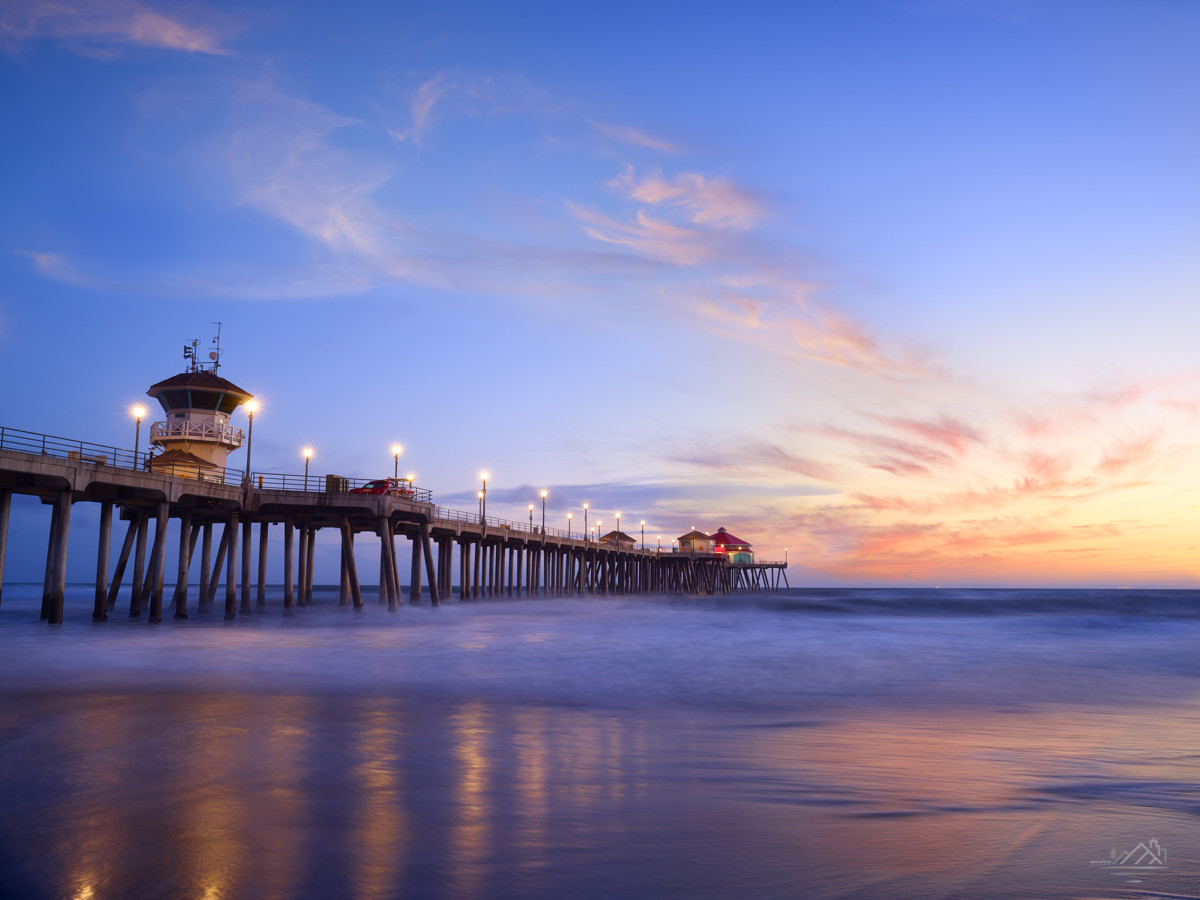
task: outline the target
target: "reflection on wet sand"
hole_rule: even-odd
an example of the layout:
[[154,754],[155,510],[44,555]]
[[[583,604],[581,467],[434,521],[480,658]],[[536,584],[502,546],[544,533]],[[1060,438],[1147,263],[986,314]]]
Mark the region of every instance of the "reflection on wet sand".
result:
[[[1184,796],[1197,789],[1200,722],[1191,706],[1132,711],[1071,709],[841,714],[817,721],[774,720],[771,716],[603,710],[463,702],[413,704],[387,696],[131,693],[87,696],[6,696],[0,700],[0,783],[9,802],[1,825],[4,896],[91,898],[150,895],[195,898],[633,895],[675,896],[944,897],[1110,896],[1123,886],[1087,863],[1117,847],[1155,836],[1182,861],[1194,854],[1194,810]],[[1177,865],[1141,887],[1185,894],[1200,866]]]

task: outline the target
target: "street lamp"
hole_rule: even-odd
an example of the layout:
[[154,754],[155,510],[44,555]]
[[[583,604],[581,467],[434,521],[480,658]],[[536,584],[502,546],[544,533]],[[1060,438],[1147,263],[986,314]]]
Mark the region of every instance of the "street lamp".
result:
[[587,519],[588,515],[589,504],[585,502],[583,505],[583,507],[585,518],[584,530],[585,540],[585,544],[588,543],[590,533],[588,529]]
[[246,402],[245,407],[249,417],[247,448],[246,473],[246,481],[250,483],[251,477],[251,466],[252,444],[253,425],[254,415],[257,409],[257,402],[252,399]]
[[641,544],[643,551],[645,548],[645,538],[644,531],[645,521],[642,519],[640,523],[641,527]]
[[541,529],[544,542],[545,532],[545,507],[547,494],[547,490],[542,490],[540,494],[542,502],[542,524]]
[[567,535],[568,541],[571,537],[571,533],[572,513],[568,512],[567,514],[568,526],[568,533]]
[[403,451],[403,446],[399,444],[393,444],[391,448],[394,459],[394,478],[398,480],[398,460],[399,456]]
[[533,531],[533,515],[534,505],[530,503],[528,507],[529,515],[529,530],[531,534]]
[[134,468],[139,468],[140,445],[140,423],[146,411],[142,405],[136,405],[131,408],[131,413],[135,418],[136,422],[135,427]]
[[304,490],[307,491],[308,489],[309,463],[313,454],[313,449],[307,446],[303,451],[305,462],[305,471]]
[[410,493],[414,493],[415,474],[410,472],[406,474],[406,479],[409,484],[409,489]]
[[621,533],[620,530],[620,523],[621,513],[617,511],[616,516],[616,539],[619,546]]
[[598,520],[596,528],[596,533],[598,546],[602,541],[602,521]]
[[481,502],[480,507],[481,523],[484,523],[486,519],[486,494],[487,480],[489,475],[486,471],[479,474],[482,481],[482,489],[480,493]]
[[479,510],[481,522],[483,515],[483,506],[482,508],[483,496],[484,496],[482,492],[477,492],[477,497],[479,502],[478,506]]

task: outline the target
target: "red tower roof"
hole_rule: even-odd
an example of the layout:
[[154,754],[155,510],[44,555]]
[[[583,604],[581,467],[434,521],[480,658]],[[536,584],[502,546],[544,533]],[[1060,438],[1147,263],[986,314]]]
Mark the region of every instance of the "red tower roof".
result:
[[729,533],[723,528],[719,528],[718,531],[711,536],[715,544],[719,546],[745,548],[749,549],[751,545],[747,542]]

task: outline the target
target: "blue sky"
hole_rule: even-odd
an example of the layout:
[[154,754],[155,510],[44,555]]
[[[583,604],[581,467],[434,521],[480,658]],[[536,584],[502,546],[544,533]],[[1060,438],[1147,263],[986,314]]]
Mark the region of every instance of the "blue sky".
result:
[[[254,468],[299,472],[301,446],[314,446],[316,470],[375,477],[391,470],[390,444],[404,443],[403,465],[445,505],[472,509],[478,471],[490,471],[489,511],[521,519],[542,488],[557,519],[587,503],[667,536],[724,525],[774,559],[788,546],[794,583],[1195,585],[1200,247],[1200,7],[1186,1],[881,0],[787,4],[339,4],[212,4],[28,0],[0,10],[4,191],[0,212],[0,370],[6,387],[2,425],[119,445],[131,442],[129,410],[149,385],[182,369],[181,346],[223,324],[224,375],[258,396]],[[23,504],[18,519],[30,534],[43,529],[44,511]],[[88,553],[71,557],[86,578]]]

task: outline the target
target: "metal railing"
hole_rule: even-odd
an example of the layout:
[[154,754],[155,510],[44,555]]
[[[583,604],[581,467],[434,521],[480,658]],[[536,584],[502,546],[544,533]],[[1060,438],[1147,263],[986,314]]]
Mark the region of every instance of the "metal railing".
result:
[[[362,478],[329,474],[298,474],[253,472],[250,479],[252,486],[262,489],[307,493],[342,494],[380,479]],[[392,494],[398,498],[427,503],[432,501],[432,494],[430,490],[413,485],[409,494],[403,492]]]
[[95,465],[129,469],[143,469],[149,455],[145,453],[137,454],[129,448],[120,448],[4,427],[0,427],[0,449],[64,459],[75,460]]
[[244,433],[242,429],[216,422],[199,422],[187,420],[170,420],[163,422],[153,422],[150,431],[150,439],[152,443],[161,439],[172,440],[190,439],[220,443],[236,448],[242,446]]
[[180,461],[164,460],[158,455],[84,441],[31,432],[0,426],[0,449],[68,460],[98,467],[108,467],[170,475],[211,483],[240,484],[244,474],[241,469],[212,467]]

